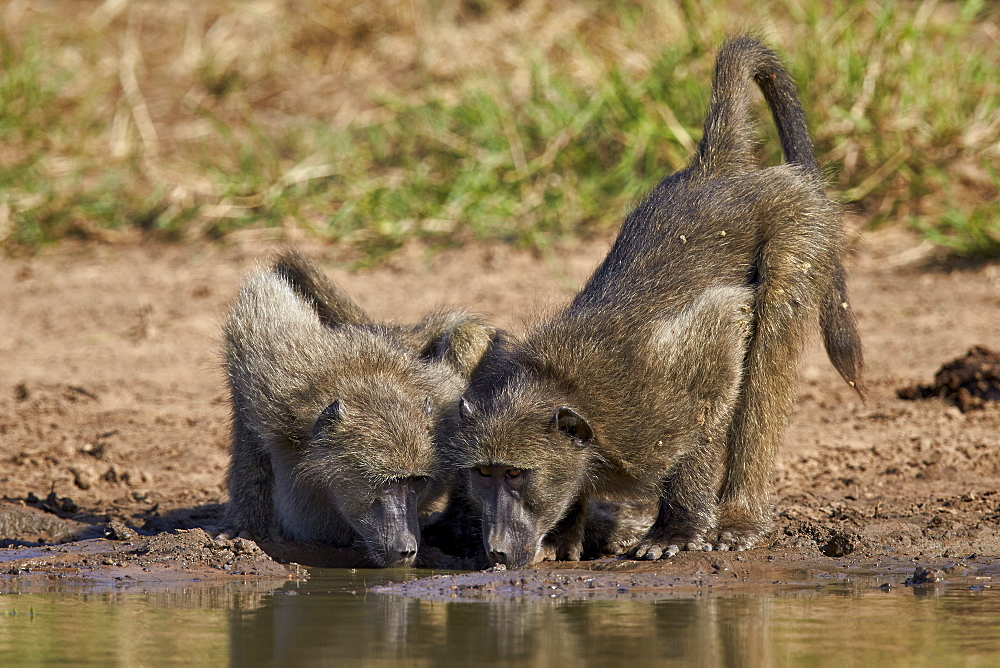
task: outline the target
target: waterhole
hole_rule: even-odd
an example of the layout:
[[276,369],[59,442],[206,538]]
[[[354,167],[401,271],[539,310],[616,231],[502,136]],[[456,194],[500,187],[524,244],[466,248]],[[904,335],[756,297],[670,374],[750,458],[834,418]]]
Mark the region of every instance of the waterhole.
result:
[[273,584],[191,582],[174,587],[33,587],[31,593],[11,591],[0,596],[0,654],[3,665],[283,665],[608,665],[642,661],[643,665],[840,666],[1000,665],[1000,594],[989,585],[909,586],[879,577],[804,577],[800,582],[780,583],[759,592],[637,592],[625,587],[594,600],[553,587],[551,595],[487,600],[374,593],[371,587],[427,575],[423,572],[314,569],[308,581]]

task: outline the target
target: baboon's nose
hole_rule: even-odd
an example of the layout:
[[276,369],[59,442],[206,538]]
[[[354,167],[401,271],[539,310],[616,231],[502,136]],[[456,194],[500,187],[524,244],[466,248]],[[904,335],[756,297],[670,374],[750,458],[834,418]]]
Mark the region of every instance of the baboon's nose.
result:
[[404,549],[398,551],[397,561],[411,561],[415,558],[417,551],[414,549]]
[[508,556],[506,552],[494,550],[491,550],[487,553],[490,560],[494,565],[498,564],[502,564],[506,565],[508,562]]

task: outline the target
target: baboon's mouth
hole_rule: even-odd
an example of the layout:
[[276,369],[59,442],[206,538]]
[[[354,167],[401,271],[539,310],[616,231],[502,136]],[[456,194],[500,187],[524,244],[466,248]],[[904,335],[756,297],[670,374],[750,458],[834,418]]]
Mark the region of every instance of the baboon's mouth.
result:
[[401,558],[395,560],[391,560],[387,558],[377,560],[378,567],[383,568],[404,568],[412,566],[415,560],[415,552],[414,554]]

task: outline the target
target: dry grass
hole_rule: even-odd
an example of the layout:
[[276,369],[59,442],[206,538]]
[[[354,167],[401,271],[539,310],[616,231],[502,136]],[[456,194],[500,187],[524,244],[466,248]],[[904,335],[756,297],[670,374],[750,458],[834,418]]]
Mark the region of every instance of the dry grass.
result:
[[[665,173],[682,165],[698,140],[715,46],[725,35],[752,27],[783,52],[800,84],[821,157],[836,189],[874,222],[903,221],[958,254],[1000,254],[997,158],[1000,151],[1000,36],[996,11],[981,3],[823,3],[791,0],[760,5],[752,17],[725,4],[706,11],[699,3],[450,0],[398,2],[297,0],[130,2],[126,0],[10,0],[0,10],[0,241],[10,248],[29,248],[73,234],[110,241],[142,235],[185,240],[264,234],[321,236],[340,240],[374,257],[414,238],[435,244],[486,238],[533,244],[616,225],[627,205]],[[766,142],[766,159],[777,160],[773,142]]]

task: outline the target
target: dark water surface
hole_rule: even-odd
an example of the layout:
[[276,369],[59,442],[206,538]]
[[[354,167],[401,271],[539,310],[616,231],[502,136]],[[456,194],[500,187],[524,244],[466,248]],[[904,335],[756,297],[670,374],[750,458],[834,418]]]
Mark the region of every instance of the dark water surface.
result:
[[367,586],[425,574],[412,571],[315,570],[308,581],[279,586],[194,583],[180,589],[65,589],[44,593],[0,595],[0,664],[15,666],[49,664],[84,665],[281,665],[420,666],[509,664],[539,666],[602,665],[769,666],[1000,666],[1000,591],[978,587],[879,589],[876,579],[793,585],[755,595],[724,596],[704,594],[655,600],[626,598],[598,601],[550,600],[481,602],[425,600],[365,592]]

